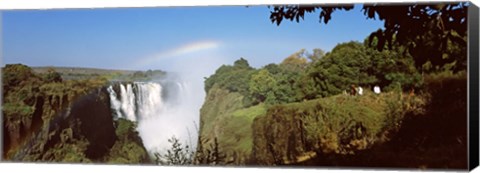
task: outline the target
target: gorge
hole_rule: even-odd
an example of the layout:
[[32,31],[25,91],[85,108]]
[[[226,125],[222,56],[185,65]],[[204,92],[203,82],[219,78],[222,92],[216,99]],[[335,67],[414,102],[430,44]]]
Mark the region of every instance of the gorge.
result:
[[[188,81],[182,81],[179,76],[171,75],[167,76],[164,72],[142,76],[141,73],[113,74],[118,76],[107,78],[90,74],[81,75],[82,79],[74,79],[79,75],[61,73],[41,68],[32,68],[19,64],[12,64],[3,68],[4,77],[3,128],[3,159],[11,161],[84,162],[129,163],[152,163],[153,153],[164,153],[169,144],[167,140],[173,136],[192,147],[196,146],[199,104],[194,102],[202,99],[196,97],[194,89]],[[60,75],[54,81],[48,80],[48,76],[53,74]],[[26,74],[22,79],[18,74]],[[23,81],[16,84],[16,80]],[[95,71],[90,68],[86,71]],[[61,80],[68,77],[70,80]]]
[[151,153],[156,152],[161,152],[169,147],[167,141],[170,137],[174,136],[183,142],[188,144],[193,147],[195,146],[197,137],[197,131],[195,128],[198,124],[198,110],[195,110],[191,101],[193,99],[189,93],[194,92],[187,82],[180,82],[171,81],[162,83],[152,82],[118,83],[111,85],[107,88],[109,95],[111,107],[115,118],[124,118],[137,123],[139,135],[142,139],[146,149]]

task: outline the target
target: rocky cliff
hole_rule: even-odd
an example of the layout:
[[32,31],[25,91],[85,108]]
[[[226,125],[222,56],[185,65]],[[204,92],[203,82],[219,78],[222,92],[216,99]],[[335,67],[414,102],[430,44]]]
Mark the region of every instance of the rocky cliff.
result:
[[118,162],[119,156],[115,150],[121,150],[125,145],[129,145],[132,151],[136,151],[136,155],[123,160],[127,163],[142,163],[150,162],[141,140],[136,133],[134,128],[126,128],[130,135],[121,134],[117,133],[119,127],[127,125],[134,127],[134,123],[115,120],[112,116],[109,97],[105,87],[109,83],[103,78],[92,78],[85,80],[76,80],[62,81],[61,78],[56,80],[49,80],[40,74],[33,73],[29,67],[21,65],[8,65],[2,70],[4,74],[3,107],[2,106],[3,119],[3,159],[9,161],[84,162]]

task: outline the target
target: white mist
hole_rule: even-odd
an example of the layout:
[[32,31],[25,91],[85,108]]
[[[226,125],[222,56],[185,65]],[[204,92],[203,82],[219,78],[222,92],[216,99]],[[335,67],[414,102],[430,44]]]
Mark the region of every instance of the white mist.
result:
[[[156,152],[162,153],[172,146],[167,140],[173,136],[179,139],[184,145],[188,145],[195,150],[198,135],[195,126],[198,126],[199,108],[193,105],[192,90],[188,82],[180,82],[170,81],[174,84],[162,86],[160,82],[136,82],[132,84],[117,84],[120,90],[119,94],[111,86],[107,89],[110,95],[111,107],[114,111],[117,118],[124,118],[138,123],[137,129],[146,149],[151,155]],[[168,97],[162,95],[162,93],[168,93]]]
[[[145,148],[151,153],[158,152],[163,153],[172,146],[167,140],[173,136],[179,139],[182,144],[188,144],[194,151],[196,148],[200,119],[200,110],[206,95],[204,88],[204,78],[213,74],[222,64],[226,64],[231,61],[224,57],[231,57],[225,52],[214,49],[213,50],[199,51],[192,53],[177,55],[153,62],[141,67],[144,69],[161,69],[169,72],[167,78],[160,81],[153,82],[149,82],[160,86],[162,91],[168,91],[155,94],[147,94],[150,96],[155,97],[160,99],[160,103],[146,103],[156,105],[146,108],[147,104],[138,106],[152,111],[137,112],[137,116],[124,116],[127,118],[137,121],[139,134],[143,141]],[[129,108],[122,112],[122,107],[123,103],[120,97],[121,93],[110,93],[110,98],[117,98],[116,100],[111,99],[111,105],[113,110],[120,113],[129,112]],[[129,93],[127,86],[125,92]],[[168,97],[161,95],[166,93]],[[133,85],[138,85],[138,82]]]

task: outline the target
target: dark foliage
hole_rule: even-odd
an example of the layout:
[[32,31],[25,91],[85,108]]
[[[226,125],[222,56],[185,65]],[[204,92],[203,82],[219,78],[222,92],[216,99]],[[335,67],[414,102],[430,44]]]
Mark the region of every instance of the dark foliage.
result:
[[63,79],[62,78],[60,73],[56,72],[53,68],[50,68],[48,69],[46,74],[44,74],[44,80],[47,82],[62,82]]
[[281,23],[283,19],[287,19],[287,20],[299,22],[301,18],[303,21],[305,13],[311,13],[317,11],[315,10],[319,10],[321,11],[319,17],[319,22],[324,22],[325,24],[329,22],[331,18],[331,15],[334,11],[339,10],[349,10],[353,9],[353,5],[332,5],[328,6],[328,5],[321,6],[299,5],[286,5],[282,6],[274,6],[270,16],[270,20],[278,25]]
[[[448,74],[440,74],[428,75],[425,80],[426,83],[424,92],[427,99],[427,103],[424,107],[425,111],[417,113],[413,112],[407,112],[401,120],[397,122],[398,128],[394,133],[390,133],[391,140],[384,143],[379,143],[368,149],[362,151],[358,151],[355,155],[340,155],[332,153],[328,154],[320,153],[316,158],[294,165],[311,166],[321,165],[326,166],[378,167],[399,168],[418,168],[427,169],[431,168],[440,169],[467,169],[467,133],[466,128],[467,117],[466,102],[467,90],[465,73],[462,72],[454,75]],[[397,112],[402,110],[393,110]]]
[[167,150],[163,155],[159,153],[155,153],[154,155],[156,159],[155,160],[157,164],[166,165],[189,165],[193,163],[193,156],[194,152],[190,148],[188,145],[182,146],[183,145],[177,138],[173,137],[167,140],[172,145],[170,149]]
[[209,166],[218,165],[225,165],[230,163],[232,162],[227,162],[227,157],[225,153],[220,149],[219,144],[217,138],[214,138],[213,142],[207,139],[200,136],[199,137],[199,144],[197,147],[197,151],[195,155],[194,164],[199,165],[211,165]]
[[[371,44],[375,39],[379,42],[376,46],[378,50],[391,49],[396,45],[400,45],[405,46],[405,50],[414,57],[415,63],[417,68],[428,62],[435,66],[442,66],[446,64],[456,62],[457,64],[453,70],[460,71],[466,69],[466,49],[459,54],[450,52],[452,45],[459,45],[457,49],[464,49],[466,46],[467,14],[468,2],[457,2],[453,3],[417,4],[402,5],[368,4],[363,5],[363,11],[367,18],[384,20],[384,28],[372,33],[368,39]],[[318,10],[320,11],[320,22],[327,23],[331,18],[331,14],[336,10],[351,10],[354,6],[330,6],[322,5],[312,6],[290,5],[275,6],[270,16],[271,21],[279,25],[283,19],[299,22],[303,17],[305,13],[312,13]]]
[[41,82],[41,78],[34,74],[31,68],[25,65],[21,64],[8,64],[3,68],[2,69],[2,75],[3,81],[2,79],[3,89],[3,98],[5,98],[6,94],[7,93],[14,88],[18,86],[22,86],[30,84],[37,85]]

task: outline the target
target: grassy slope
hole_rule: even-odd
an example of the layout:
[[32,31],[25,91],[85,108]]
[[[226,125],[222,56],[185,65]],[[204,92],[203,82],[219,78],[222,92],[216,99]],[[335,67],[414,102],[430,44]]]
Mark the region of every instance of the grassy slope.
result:
[[[320,144],[319,140],[332,140],[318,134],[324,134],[331,135],[331,133],[339,134],[347,129],[360,126],[366,128],[362,132],[369,136],[364,138],[371,141],[383,130],[385,119],[388,118],[385,114],[387,105],[387,100],[396,100],[399,95],[388,93],[377,95],[367,91],[364,96],[355,96],[339,95],[310,101],[280,105],[270,107],[262,104],[246,108],[242,108],[242,102],[243,96],[237,93],[232,93],[214,86],[210,91],[204,104],[201,111],[201,131],[202,137],[207,138],[211,141],[216,137],[220,145],[220,149],[228,155],[240,154],[240,158],[235,158],[243,161],[251,157],[254,146],[254,140],[260,141],[266,139],[261,135],[272,135],[279,139],[276,143],[281,146],[278,155],[285,156],[288,149],[289,134],[293,133],[297,134],[302,133],[307,134],[311,151],[317,149],[322,145],[328,145],[332,147],[333,143],[325,142]],[[293,130],[285,126],[293,126],[287,122],[296,122],[291,115],[299,115],[298,120],[304,123],[302,129]],[[344,148],[333,148],[333,152],[347,152],[351,150]],[[254,129],[266,127],[269,134],[258,135],[261,129]],[[361,147],[366,148],[357,139],[351,147]],[[323,120],[315,119],[314,115],[320,114],[323,116]],[[282,111],[285,115],[284,119],[277,120],[272,117],[281,117]],[[261,126],[253,127],[254,121],[260,121]],[[299,156],[308,150],[301,149],[302,152],[296,154]],[[257,150],[267,151],[263,146]],[[262,156],[269,154],[260,152]],[[256,120],[257,117],[264,120]]]
[[220,143],[224,144],[224,149],[228,151],[230,150],[242,153],[246,156],[250,155],[253,144],[252,133],[252,126],[254,118],[258,116],[266,114],[266,109],[263,104],[243,109],[239,109],[232,113],[230,118],[226,119],[223,134],[219,140]]
[[[202,139],[199,142],[204,146],[209,146],[213,145],[215,137],[218,141],[221,152],[232,153],[233,151],[229,149],[230,146],[226,145],[224,141],[230,139],[225,139],[225,137],[229,138],[231,135],[225,133],[231,126],[240,124],[241,123],[235,124],[231,119],[231,113],[239,109],[243,106],[242,102],[243,96],[238,93],[231,93],[226,90],[219,88],[218,85],[214,85],[207,95],[204,103],[200,111],[200,134]],[[226,123],[230,123],[232,125],[225,126]]]
[[287,164],[298,164],[308,166],[359,166],[423,168],[457,168],[462,169],[466,167],[466,115],[466,76],[464,72],[456,75],[448,74],[425,76],[426,87],[415,94],[396,92],[383,93],[378,95],[366,90],[364,96],[337,95],[330,97],[301,102],[270,106],[260,105],[244,108],[242,102],[243,96],[238,93],[232,93],[214,86],[208,94],[201,113],[202,124],[200,128],[204,137],[217,138],[222,152],[228,155],[234,152],[243,154],[236,164],[282,165]]
[[[466,102],[467,96],[466,77],[465,72],[453,75],[449,74],[430,75],[425,77],[426,87],[423,92],[423,100],[415,100],[410,104],[404,104],[405,109],[410,108],[416,105],[422,105],[420,109],[413,109],[416,111],[406,112],[399,123],[395,132],[388,135],[389,140],[383,143],[379,143],[365,150],[360,151],[353,155],[324,154],[308,161],[297,164],[305,166],[314,166],[318,165],[329,166],[375,167],[385,167],[432,169],[467,169],[467,133],[465,128],[467,124]],[[423,101],[425,102],[420,104],[417,103]]]

